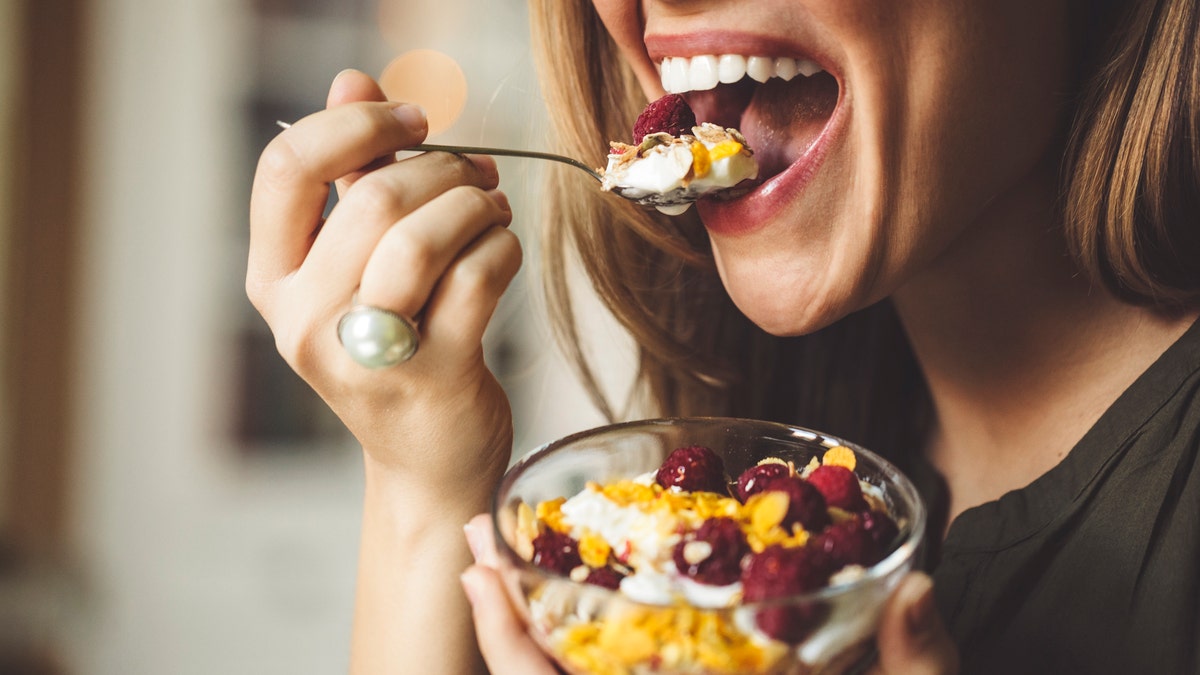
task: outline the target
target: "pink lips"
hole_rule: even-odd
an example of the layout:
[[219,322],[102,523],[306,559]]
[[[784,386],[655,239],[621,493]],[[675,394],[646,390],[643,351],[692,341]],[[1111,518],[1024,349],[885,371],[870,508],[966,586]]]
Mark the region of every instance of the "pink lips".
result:
[[[648,57],[658,62],[665,56],[693,56],[701,54],[730,53],[801,57],[816,61],[838,81],[840,91],[836,105],[829,117],[796,158],[782,171],[764,181],[748,193],[736,199],[724,201],[709,199],[698,202],[697,207],[706,227],[714,234],[729,235],[746,234],[762,227],[776,218],[804,189],[815,175],[830,149],[840,139],[847,116],[845,92],[833,61],[828,55],[814,50],[812,44],[802,45],[790,39],[737,31],[707,31],[682,34],[645,36]],[[755,146],[756,142],[763,146],[770,140],[780,141],[780,135],[752,113],[742,129],[754,149],[765,156],[774,155],[776,159],[785,150],[781,145],[767,150]],[[694,92],[687,97],[699,96],[702,100],[709,96],[708,92]],[[701,107],[711,107],[712,99],[708,98],[703,106],[697,107],[697,114],[702,114]]]

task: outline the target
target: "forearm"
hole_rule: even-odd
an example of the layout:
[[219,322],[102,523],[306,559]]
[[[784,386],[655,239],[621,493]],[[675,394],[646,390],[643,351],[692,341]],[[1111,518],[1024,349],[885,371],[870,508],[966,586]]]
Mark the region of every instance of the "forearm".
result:
[[368,461],[350,671],[355,675],[409,673],[461,675],[486,672],[478,652],[468,604],[459,583],[459,575],[472,561],[461,529],[472,515],[487,510],[490,493],[487,480],[480,485],[455,487],[410,485],[383,469],[375,467]]

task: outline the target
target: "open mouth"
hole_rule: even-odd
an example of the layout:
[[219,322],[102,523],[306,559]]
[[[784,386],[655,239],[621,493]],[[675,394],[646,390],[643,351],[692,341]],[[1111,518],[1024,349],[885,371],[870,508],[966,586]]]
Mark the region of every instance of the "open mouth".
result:
[[659,65],[663,87],[670,93],[682,93],[696,114],[697,120],[738,128],[746,138],[759,163],[760,170],[757,182],[762,183],[783,172],[802,158],[819,138],[836,110],[840,95],[839,80],[814,61],[787,57],[746,56],[735,54],[664,58]]

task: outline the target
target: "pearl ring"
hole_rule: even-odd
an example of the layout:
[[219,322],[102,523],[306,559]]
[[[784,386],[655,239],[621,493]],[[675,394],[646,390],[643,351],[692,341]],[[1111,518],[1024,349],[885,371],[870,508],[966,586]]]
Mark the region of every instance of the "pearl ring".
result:
[[354,361],[369,369],[379,369],[394,366],[410,359],[418,351],[419,339],[417,328],[413,321],[399,314],[375,306],[360,304],[353,307],[342,316],[337,327],[339,340],[347,353]]

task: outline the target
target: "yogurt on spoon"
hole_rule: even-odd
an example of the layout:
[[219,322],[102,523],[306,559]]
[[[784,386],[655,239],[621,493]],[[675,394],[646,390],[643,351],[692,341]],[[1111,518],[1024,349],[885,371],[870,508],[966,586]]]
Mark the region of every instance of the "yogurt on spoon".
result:
[[669,215],[680,215],[697,199],[728,191],[743,182],[758,177],[758,165],[744,137],[736,130],[709,123],[696,124],[695,115],[681,95],[670,94],[650,104],[639,117],[634,127],[634,144],[611,142],[607,166],[603,172],[602,188],[644,205],[652,206]]

